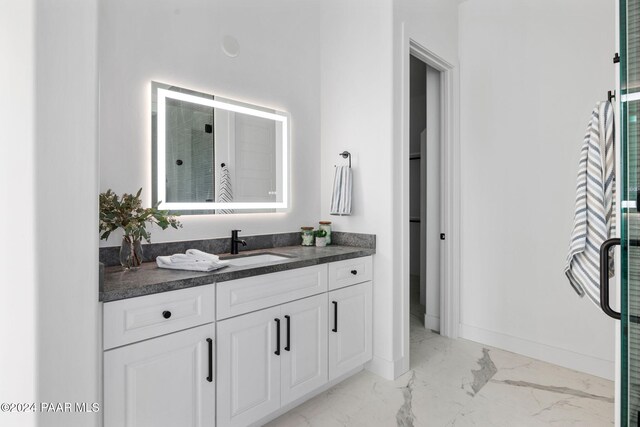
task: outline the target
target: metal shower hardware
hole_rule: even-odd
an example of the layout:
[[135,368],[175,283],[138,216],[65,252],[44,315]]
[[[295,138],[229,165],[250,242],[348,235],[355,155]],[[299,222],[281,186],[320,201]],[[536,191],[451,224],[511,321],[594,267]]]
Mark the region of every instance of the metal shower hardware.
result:
[[351,168],[351,153],[350,153],[346,150],[341,153],[339,153],[339,155],[346,159],[348,158],[349,162],[349,168]]

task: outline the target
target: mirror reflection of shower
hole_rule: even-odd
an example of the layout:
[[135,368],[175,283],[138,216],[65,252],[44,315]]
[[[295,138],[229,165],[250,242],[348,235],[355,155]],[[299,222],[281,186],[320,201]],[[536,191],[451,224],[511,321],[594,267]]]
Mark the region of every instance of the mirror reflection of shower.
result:
[[190,202],[194,201],[213,202],[215,195],[214,185],[215,145],[215,133],[213,132],[214,114],[214,108],[174,99],[167,99],[166,106],[167,140],[166,153],[166,193],[167,201],[176,202]]

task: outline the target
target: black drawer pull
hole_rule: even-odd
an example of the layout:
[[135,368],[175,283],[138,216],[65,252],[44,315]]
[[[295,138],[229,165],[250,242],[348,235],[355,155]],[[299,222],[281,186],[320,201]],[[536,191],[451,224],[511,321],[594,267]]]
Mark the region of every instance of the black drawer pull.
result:
[[289,351],[290,351],[290,323],[291,323],[289,314],[284,316],[286,318],[287,322],[286,328],[287,338],[287,342],[285,348],[284,346],[284,350]]
[[166,310],[164,311],[163,311],[162,315],[165,319],[169,319],[171,317],[172,313],[170,311]]
[[208,344],[208,375],[205,379],[209,382],[212,382],[213,378],[212,376],[213,374],[213,343],[211,338],[207,338],[206,340]]
[[281,319],[278,318],[274,319],[276,323],[276,346],[277,348],[275,352],[274,351],[275,355],[280,355],[280,320]]
[[334,306],[334,328],[332,328],[332,332],[338,332],[338,302],[336,301],[332,301],[332,303]]
[[354,269],[355,270],[351,270],[351,274],[356,275],[358,274],[358,271]]

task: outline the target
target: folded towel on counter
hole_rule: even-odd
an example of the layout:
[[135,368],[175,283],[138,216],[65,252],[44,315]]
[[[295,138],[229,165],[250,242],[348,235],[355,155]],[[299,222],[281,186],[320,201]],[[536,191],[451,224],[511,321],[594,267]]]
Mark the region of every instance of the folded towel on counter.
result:
[[337,166],[335,169],[333,190],[330,208],[330,215],[351,215],[352,188],[352,171],[350,166]]
[[196,271],[209,272],[222,268],[228,265],[229,261],[198,261],[194,260],[191,262],[172,262],[172,256],[160,256],[156,258],[156,262],[159,268]]
[[195,261],[206,261],[215,262],[219,261],[219,257],[217,255],[211,254],[195,249],[188,249],[185,254],[175,254],[170,256],[171,262],[176,263],[191,263]]
[[187,249],[186,254],[199,260],[203,260],[216,262],[219,261],[219,257],[216,255],[208,253],[195,249]]
[[174,254],[169,257],[171,262],[176,264],[179,263],[191,263],[199,261],[199,260],[186,254]]

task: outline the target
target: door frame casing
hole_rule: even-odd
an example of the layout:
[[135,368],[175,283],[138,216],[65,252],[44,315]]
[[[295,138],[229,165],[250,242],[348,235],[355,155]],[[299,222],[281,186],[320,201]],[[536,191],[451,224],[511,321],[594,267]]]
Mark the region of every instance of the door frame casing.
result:
[[400,200],[401,233],[400,258],[400,273],[402,300],[402,368],[399,374],[408,371],[410,366],[410,317],[409,232],[409,113],[410,55],[414,56],[440,72],[441,128],[441,230],[446,236],[441,248],[440,270],[441,274],[440,303],[440,335],[456,339],[459,333],[460,313],[460,185],[459,175],[460,167],[459,145],[457,128],[459,111],[457,99],[458,68],[416,41],[405,35],[404,27],[402,33],[401,78],[401,143],[399,149],[401,179]]

